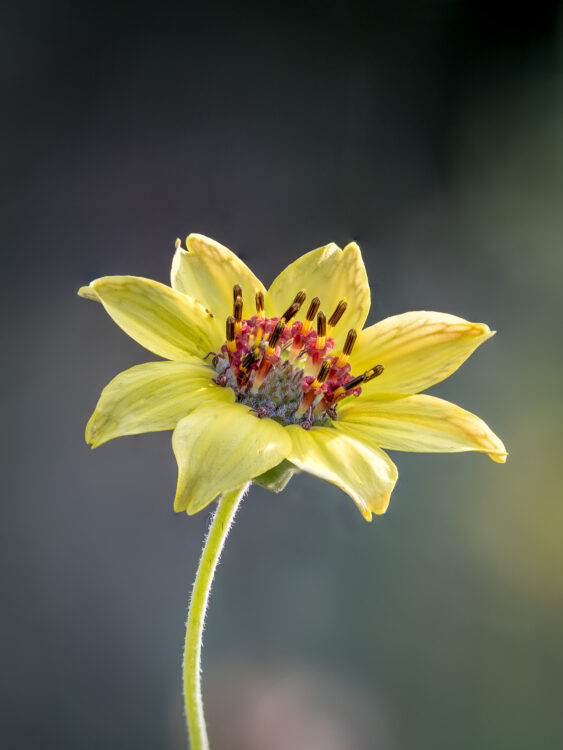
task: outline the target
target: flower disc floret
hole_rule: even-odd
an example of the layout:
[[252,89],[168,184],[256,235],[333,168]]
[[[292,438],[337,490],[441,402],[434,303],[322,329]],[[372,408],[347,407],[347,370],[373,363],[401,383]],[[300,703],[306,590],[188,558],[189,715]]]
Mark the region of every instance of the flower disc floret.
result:
[[[327,324],[325,313],[319,310],[320,298],[315,298],[309,306],[305,320],[292,322],[306,298],[305,289],[299,291],[281,317],[265,317],[263,295],[258,291],[255,296],[257,313],[246,319],[242,318],[244,305],[241,286],[237,283],[233,288],[233,315],[228,316],[226,322],[226,341],[219,352],[211,352],[213,366],[217,374],[213,381],[219,386],[233,388],[237,402],[249,407],[251,412],[262,418],[270,418],[285,426],[298,425],[308,430],[315,426],[329,426],[337,417],[337,403],[347,396],[361,394],[360,383],[381,373],[384,367],[374,368],[358,378],[353,378],[347,361],[357,337],[356,330],[350,329],[341,353],[337,356],[330,356],[335,347],[335,340],[328,334],[337,325],[348,307],[347,299],[340,299]],[[316,315],[316,331],[311,325]]]

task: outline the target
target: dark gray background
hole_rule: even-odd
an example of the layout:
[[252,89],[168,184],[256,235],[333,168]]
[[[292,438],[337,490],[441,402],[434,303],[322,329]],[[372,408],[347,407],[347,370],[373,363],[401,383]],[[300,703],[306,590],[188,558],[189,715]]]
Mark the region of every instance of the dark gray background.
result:
[[393,454],[401,474],[387,516],[366,525],[350,500],[335,487],[301,474],[279,497],[253,487],[233,530],[214,589],[205,642],[205,690],[214,750],[476,750],[555,750],[563,744],[562,685],[561,320],[563,133],[561,18],[557,4],[535,3],[520,11],[512,4],[473,2],[320,2],[257,4],[22,2],[4,10],[1,32],[3,224],[3,459],[2,730],[5,748],[74,750],[184,748],[179,671],[186,606],[209,513],[177,517],[171,508],[177,474],[168,433],[120,439],[90,453],[82,432],[102,387],[120,370],[152,358],[117,329],[98,306],[75,297],[77,287],[102,274],[131,273],[167,281],[175,237],[194,231],[209,234],[236,250],[267,284],[296,255],[330,241],[361,243],[372,286],[372,320],[412,309],[436,309],[487,323],[499,331],[454,377],[433,390],[480,414],[504,439],[511,454],[504,468],[481,456]]

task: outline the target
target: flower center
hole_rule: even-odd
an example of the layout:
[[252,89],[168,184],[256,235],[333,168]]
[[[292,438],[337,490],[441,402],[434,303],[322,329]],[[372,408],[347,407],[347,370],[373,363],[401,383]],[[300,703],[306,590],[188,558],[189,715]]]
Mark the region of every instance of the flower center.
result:
[[[260,292],[255,293],[256,313],[247,319],[243,317],[243,301],[241,287],[237,284],[233,289],[233,315],[228,317],[226,323],[226,342],[218,353],[213,353],[212,364],[217,373],[214,382],[223,387],[231,387],[235,392],[237,402],[245,404],[259,417],[268,417],[285,425],[298,424],[308,430],[314,425],[329,425],[337,416],[337,403],[348,396],[360,396],[362,384],[382,373],[383,367],[378,365],[355,377],[351,375],[348,361],[357,337],[356,330],[350,329],[341,352],[333,356],[334,340],[330,335],[349,305],[346,299],[341,300],[327,322],[324,312],[320,311],[320,300],[317,296],[311,301],[303,322],[294,320],[306,297],[305,290],[300,291],[281,317],[266,317],[264,310],[264,295]],[[316,317],[316,328],[312,325]]]

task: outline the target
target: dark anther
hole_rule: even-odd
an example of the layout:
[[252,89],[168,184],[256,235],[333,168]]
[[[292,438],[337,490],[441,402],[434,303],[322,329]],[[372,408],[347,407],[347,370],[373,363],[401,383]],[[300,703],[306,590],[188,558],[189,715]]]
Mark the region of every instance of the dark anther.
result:
[[364,382],[368,382],[381,374],[384,370],[384,366],[380,364],[365,372],[365,377]]
[[298,304],[300,306],[302,305],[306,298],[306,293],[304,289],[299,292],[296,295],[293,302]]
[[332,365],[332,361],[325,359],[322,364],[316,379],[320,384],[324,383],[327,379],[330,372]]
[[268,349],[275,349],[276,346],[285,328],[286,323],[285,318],[281,317],[270,335],[268,342]]
[[317,332],[318,336],[322,338],[326,336],[326,315],[322,311],[318,313],[317,320]]
[[316,296],[311,302],[305,318],[309,321],[313,321],[315,317],[320,306],[320,299]]
[[342,298],[339,302],[328,322],[329,327],[334,327],[340,320],[347,308],[348,304],[346,300]]
[[365,380],[365,373],[355,377],[343,386],[346,392],[354,389],[362,384]]
[[300,308],[300,303],[294,302],[284,313],[282,317],[286,319],[286,324],[290,322],[292,318],[296,315]]
[[349,356],[353,348],[357,338],[357,333],[355,329],[350,329],[347,336],[345,343],[343,347],[342,354],[346,356]]
[[229,316],[226,321],[226,337],[227,341],[234,341],[235,337],[235,319],[233,316]]
[[243,359],[240,366],[243,371],[248,371],[257,360],[256,355],[254,351],[249,351]]
[[242,298],[242,289],[240,285],[236,283],[233,288],[233,302],[236,302],[238,296]]

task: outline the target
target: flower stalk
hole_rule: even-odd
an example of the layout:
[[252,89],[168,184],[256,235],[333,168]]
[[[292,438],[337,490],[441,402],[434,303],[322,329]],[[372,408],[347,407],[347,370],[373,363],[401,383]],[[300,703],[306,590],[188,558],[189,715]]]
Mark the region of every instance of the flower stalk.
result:
[[206,539],[196,575],[189,607],[187,622],[183,664],[183,674],[185,713],[191,750],[209,750],[209,744],[203,706],[201,684],[201,653],[203,629],[210,591],[219,559],[226,539],[240,503],[249,485],[245,484],[240,487],[224,492],[219,501]]

